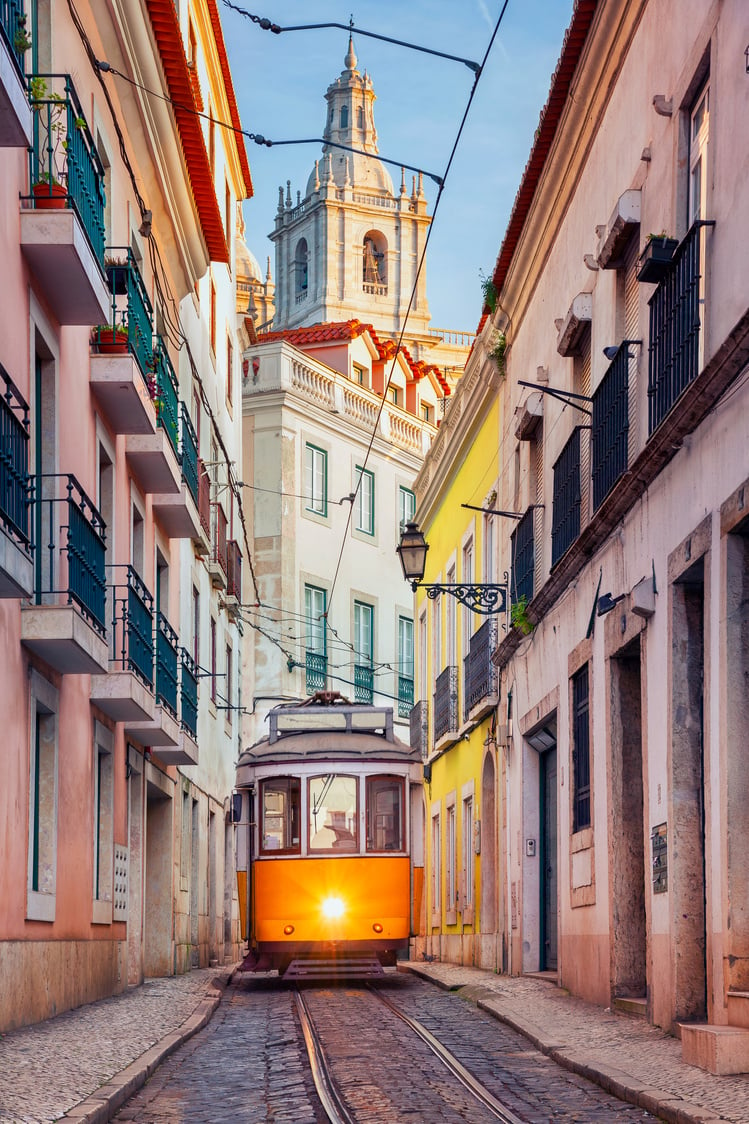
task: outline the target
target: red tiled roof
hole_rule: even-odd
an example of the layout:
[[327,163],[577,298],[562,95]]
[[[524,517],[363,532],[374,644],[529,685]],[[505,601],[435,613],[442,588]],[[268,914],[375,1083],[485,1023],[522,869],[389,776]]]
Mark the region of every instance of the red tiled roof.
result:
[[197,116],[190,74],[175,7],[173,0],[145,0],[165,74],[187,167],[188,176],[211,261],[229,262],[229,255],[222,217],[217,198],[211,169],[200,120]]
[[253,196],[254,192],[244,136],[241,133],[241,126],[237,104],[216,0],[207,0],[208,9],[218,53],[232,124],[235,130],[235,138],[246,191],[245,198],[249,199]]
[[[567,102],[570,86],[588,36],[599,0],[577,0],[569,26],[565,34],[559,61],[552,79],[548,99],[541,114],[533,146],[516,197],[492,277],[497,294],[501,291],[528,215]],[[483,327],[488,307],[484,305],[478,331]]]

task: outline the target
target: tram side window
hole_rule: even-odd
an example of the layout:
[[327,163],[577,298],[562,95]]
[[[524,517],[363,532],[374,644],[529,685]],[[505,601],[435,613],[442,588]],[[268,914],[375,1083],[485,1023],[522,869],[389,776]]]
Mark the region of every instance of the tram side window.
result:
[[367,851],[404,851],[404,821],[403,812],[404,792],[402,779],[395,777],[367,777],[366,791]]
[[265,779],[262,784],[262,819],[261,852],[300,853],[300,808],[301,786],[300,778],[292,778]]
[[357,782],[355,777],[329,774],[311,778],[309,782],[309,853],[322,851],[353,852],[358,851],[357,824],[358,817]]

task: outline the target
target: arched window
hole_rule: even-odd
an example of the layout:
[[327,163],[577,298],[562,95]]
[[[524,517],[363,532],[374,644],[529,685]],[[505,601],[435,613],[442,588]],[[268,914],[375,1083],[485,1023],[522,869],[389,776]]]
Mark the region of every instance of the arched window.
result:
[[294,282],[295,294],[297,301],[303,300],[307,296],[308,282],[308,248],[306,239],[302,238],[297,244],[294,261]]
[[378,231],[370,230],[365,236],[363,242],[362,276],[364,292],[376,295],[382,295],[387,293],[387,243],[383,234]]
[[363,107],[359,105],[357,112],[357,125],[360,130],[364,127],[364,122]]
[[341,129],[346,129],[348,126],[348,105],[344,104],[341,108],[340,117],[340,125]]

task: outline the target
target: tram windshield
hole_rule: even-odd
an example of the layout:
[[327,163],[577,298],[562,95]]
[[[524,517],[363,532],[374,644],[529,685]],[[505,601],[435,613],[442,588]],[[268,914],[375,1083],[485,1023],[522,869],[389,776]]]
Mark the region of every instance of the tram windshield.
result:
[[261,851],[284,852],[298,853],[300,849],[300,815],[301,783],[299,777],[267,779],[262,785],[262,818]]
[[366,793],[367,851],[383,851],[404,850],[403,831],[403,818],[404,786],[401,778],[395,777],[376,776],[366,778]]
[[355,777],[329,774],[310,778],[308,803],[309,823],[309,853],[328,851],[343,852],[354,852],[358,850],[357,827],[357,782]]

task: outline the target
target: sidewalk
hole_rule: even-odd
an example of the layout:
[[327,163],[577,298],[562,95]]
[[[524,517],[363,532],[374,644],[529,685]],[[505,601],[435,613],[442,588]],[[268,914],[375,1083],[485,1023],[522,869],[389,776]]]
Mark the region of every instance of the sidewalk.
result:
[[104,1124],[147,1079],[167,1056],[208,1022],[231,975],[231,968],[195,970],[180,976],[147,980],[142,986],[131,988],[119,995],[75,1009],[45,1021],[0,1036],[0,1123],[7,1124],[44,1124],[62,1119],[82,1124]]
[[616,1014],[570,996],[564,989],[537,978],[500,976],[488,971],[442,963],[402,962],[399,970],[412,972],[446,989],[457,990],[480,1008],[523,1034],[541,1051],[566,1068],[593,1081],[619,1097],[673,1124],[704,1124],[721,1121],[749,1124],[749,1075],[715,1076],[682,1062],[680,1041],[637,1018]]

